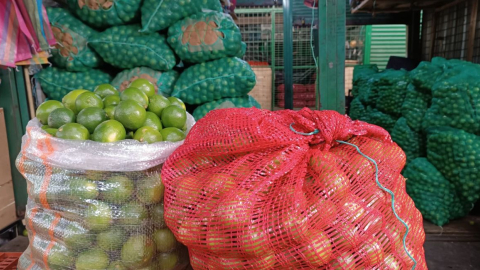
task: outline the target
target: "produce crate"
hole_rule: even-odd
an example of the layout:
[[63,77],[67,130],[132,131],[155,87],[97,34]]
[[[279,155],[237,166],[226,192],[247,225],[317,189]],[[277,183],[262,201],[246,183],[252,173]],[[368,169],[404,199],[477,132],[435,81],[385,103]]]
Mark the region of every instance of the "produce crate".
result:
[[257,82],[255,87],[249,94],[257,100],[263,109],[272,110],[272,69],[269,67],[252,67],[256,77]]
[[21,252],[5,253],[0,252],[0,270],[16,270],[17,268],[18,261],[19,257],[23,254]]

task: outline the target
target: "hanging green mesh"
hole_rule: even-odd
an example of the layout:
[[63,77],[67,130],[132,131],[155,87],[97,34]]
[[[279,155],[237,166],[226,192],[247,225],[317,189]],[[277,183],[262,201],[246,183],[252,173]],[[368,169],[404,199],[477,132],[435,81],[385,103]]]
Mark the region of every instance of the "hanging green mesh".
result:
[[193,63],[200,63],[222,58],[235,56],[241,53],[242,49],[242,37],[239,29],[230,16],[224,13],[216,12],[208,12],[204,13],[197,13],[176,23],[169,28],[168,35],[168,42],[182,60]]
[[419,157],[425,156],[425,141],[422,134],[412,130],[407,123],[406,119],[402,117],[396,123],[391,133],[392,139],[395,142],[402,148],[406,155],[407,159],[407,164],[411,161]]
[[385,113],[393,115],[399,117],[401,114],[401,106],[405,98],[406,93],[406,89],[409,83],[408,72],[404,70],[393,70],[387,69],[377,75],[375,80],[373,82],[373,86],[378,94],[378,98],[376,100],[376,108],[381,111]]
[[372,124],[377,125],[383,128],[389,132],[392,132],[393,129],[398,119],[398,118],[395,117],[384,113],[376,109],[370,108],[372,107],[367,107],[367,115],[365,119],[367,119],[367,122]]
[[96,33],[96,31],[85,25],[77,19],[66,10],[61,8],[46,8],[53,33],[58,44],[51,50],[52,56],[51,61],[58,67],[63,68],[69,71],[84,71],[101,66],[102,62],[101,58],[90,48],[86,45],[89,38]]
[[350,106],[350,108],[349,115],[352,120],[360,120],[365,119],[366,115],[366,109],[365,107],[359,99],[360,98],[355,98],[351,101]]
[[110,83],[112,79],[110,75],[99,70],[95,70],[93,69],[86,72],[70,72],[53,67],[45,68],[35,75],[35,78],[39,80],[42,90],[48,98],[61,101],[64,96],[73,90],[82,89],[93,91],[95,87],[101,84]]
[[466,69],[461,73],[447,79],[437,82],[433,88],[432,93],[433,98],[432,103],[426,114],[422,125],[424,129],[435,127],[448,126],[465,130],[471,133],[480,134],[480,115],[476,112],[480,105],[480,82],[478,79],[480,76],[480,69]]
[[353,97],[360,97],[360,95],[364,95],[361,99],[363,102],[367,101],[366,97],[368,89],[369,84],[368,83],[373,76],[378,73],[378,69],[377,65],[358,65],[354,67],[352,93]]
[[138,25],[130,25],[126,26],[114,26],[92,37],[92,39],[89,43],[102,58],[106,62],[116,67],[125,69],[144,66],[156,70],[163,71],[172,69],[176,63],[175,55],[168,45],[164,36],[157,33],[145,34],[139,32],[140,28]]
[[180,76],[171,95],[179,98],[189,104],[202,104],[211,101],[227,97],[237,97],[244,96],[252,90],[256,83],[256,76],[252,69],[248,63],[238,58],[224,58],[217,60],[195,65],[185,70]]
[[244,97],[226,98],[206,103],[196,108],[193,114],[194,117],[197,121],[202,118],[208,113],[213,110],[217,109],[228,108],[253,108],[251,107],[261,108],[260,104],[251,96],[248,95]]
[[109,26],[120,25],[134,22],[139,18],[140,12],[140,6],[143,0],[66,0],[69,9],[77,15],[80,19],[94,28],[101,29]]
[[403,172],[404,177],[407,179],[406,184],[407,193],[414,201],[416,206],[420,211],[424,218],[439,226],[446,224],[451,220],[462,216],[466,214],[465,210],[460,203],[456,193],[454,185],[447,180],[426,158],[417,158],[407,165]]
[[241,42],[241,50],[234,56],[240,58],[241,60],[245,56],[247,48],[247,44],[245,42]]
[[425,90],[430,91],[437,80],[443,73],[443,64],[447,61],[442,58],[437,57],[433,59],[432,58],[432,62],[421,62],[415,69],[410,72],[410,77],[412,84],[420,90],[420,91]]
[[122,91],[129,87],[130,83],[139,78],[146,79],[150,81],[155,87],[156,93],[166,96],[170,96],[172,91],[173,91],[174,85],[179,76],[177,72],[172,70],[164,72],[152,70],[152,69],[144,67],[139,67],[128,70],[125,70],[119,73],[113,80],[111,84],[120,91]]
[[467,203],[467,207],[472,205],[477,201],[480,196],[480,137],[462,130],[446,127],[429,130],[427,145],[427,156],[430,162],[451,182],[455,185],[457,193],[460,197],[462,201]]
[[165,29],[169,27],[178,21],[189,16],[200,12],[205,9],[222,12],[222,8],[219,0],[144,0],[141,10],[142,31],[151,33]]
[[430,105],[431,101],[431,93],[423,91],[419,91],[412,83],[407,88],[406,95],[405,99],[401,108],[402,116],[405,117],[407,123],[411,129],[417,132],[420,132],[422,124],[423,119]]

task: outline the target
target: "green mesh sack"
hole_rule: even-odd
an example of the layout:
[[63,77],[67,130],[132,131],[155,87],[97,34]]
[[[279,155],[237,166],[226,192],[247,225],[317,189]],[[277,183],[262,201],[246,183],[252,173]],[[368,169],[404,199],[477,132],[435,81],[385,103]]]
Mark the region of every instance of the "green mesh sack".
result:
[[67,10],[59,8],[46,8],[51,26],[51,28],[57,42],[56,46],[51,50],[52,56],[51,61],[58,67],[63,68],[69,71],[84,71],[101,66],[102,62],[101,58],[90,48],[86,45],[89,38],[97,32],[95,31],[81,22],[68,12]]
[[141,9],[142,31],[151,33],[165,29],[182,19],[205,10],[222,11],[222,7],[219,0],[144,0]]
[[367,122],[381,127],[390,132],[392,131],[398,119],[393,116],[384,113],[376,109],[369,107],[367,107],[367,115],[365,119],[367,119]]
[[66,0],[69,9],[74,13],[84,22],[95,28],[100,29],[116,25],[120,25],[135,22],[139,17],[142,0]]
[[405,117],[407,123],[413,131],[420,132],[422,126],[422,122],[425,115],[430,105],[432,97],[430,92],[420,91],[412,84],[407,87],[406,96],[401,108],[402,116]]
[[376,107],[380,110],[386,113],[391,115],[400,116],[402,112],[402,108],[401,104],[403,104],[406,96],[408,81],[401,80],[397,82],[390,86],[382,87],[378,87],[378,97],[376,101]]
[[256,76],[252,69],[248,63],[238,58],[224,58],[217,60],[195,65],[185,70],[180,76],[176,83],[172,96],[179,98],[189,104],[200,104],[219,99],[229,97],[237,97],[244,96],[252,90],[256,83]]
[[410,79],[413,85],[420,90],[426,90],[430,91],[435,83],[438,79],[443,73],[443,67],[440,63],[440,59],[436,59],[435,63],[431,62],[424,62],[426,61],[420,63],[417,68],[416,68],[410,72]]
[[460,196],[462,202],[465,202],[465,207],[472,207],[480,196],[480,137],[462,130],[446,127],[429,130],[427,144],[427,155],[428,159],[448,180],[454,184],[458,195]]
[[242,36],[239,29],[230,16],[224,13],[216,12],[207,12],[205,13],[197,13],[176,23],[169,28],[168,35],[168,41],[170,45],[181,59],[187,62],[196,63],[200,63],[227,57],[231,57],[236,56],[242,52]]
[[457,196],[454,185],[447,180],[426,158],[417,158],[407,165],[402,173],[406,180],[406,189],[408,194],[413,200],[416,206],[420,211],[424,218],[439,226],[442,226],[451,220],[462,216],[466,214]]
[[247,44],[245,42],[241,42],[241,50],[237,52],[238,53],[234,56],[240,58],[241,60],[245,56],[247,48]]
[[354,67],[352,93],[353,97],[358,97],[367,90],[368,81],[372,78],[372,76],[378,73],[378,69],[377,65],[358,65]]
[[478,134],[480,133],[480,116],[477,111],[480,105],[480,82],[478,79],[480,75],[470,73],[465,70],[462,73],[448,79],[436,83],[432,91],[432,103],[425,116],[422,125],[423,129],[446,126],[462,129],[468,132]]
[[156,93],[159,93],[165,96],[170,96],[172,91],[173,91],[174,85],[179,76],[177,72],[172,70],[164,72],[153,70],[149,68],[143,67],[137,67],[132,69],[123,71],[118,74],[113,80],[111,84],[117,89],[121,91],[125,90],[133,81],[140,78],[149,80],[155,87]]
[[70,91],[78,89],[83,89],[93,91],[95,87],[101,84],[110,83],[112,79],[110,75],[102,71],[93,69],[86,72],[70,72],[53,67],[44,69],[37,73],[34,78],[38,80],[43,91],[48,98],[60,101]]
[[365,121],[366,119],[367,113],[366,108],[359,99],[360,98],[355,98],[350,102],[349,117],[353,120],[361,120]]
[[402,117],[396,123],[391,133],[392,140],[398,144],[402,148],[406,155],[407,163],[419,157],[425,156],[425,145],[426,143],[421,133],[416,132],[411,129],[408,125],[406,119]]
[[376,106],[376,102],[378,98],[378,94],[379,88],[374,86],[375,81],[377,80],[378,74],[375,74],[370,76],[370,78],[357,86],[356,85],[357,91],[357,95],[353,97],[358,97],[361,102],[366,105],[375,106]]
[[206,103],[196,108],[193,113],[194,117],[197,121],[202,118],[208,113],[213,110],[227,108],[250,108],[255,107],[261,109],[261,105],[251,96],[248,95],[244,97],[230,98],[226,98]]
[[143,66],[151,68],[158,71],[170,70],[175,66],[176,62],[175,55],[168,45],[165,37],[157,33],[145,34],[139,32],[140,28],[138,25],[130,25],[126,26],[114,26],[92,37],[92,39],[89,43],[106,62],[116,67],[126,69]]

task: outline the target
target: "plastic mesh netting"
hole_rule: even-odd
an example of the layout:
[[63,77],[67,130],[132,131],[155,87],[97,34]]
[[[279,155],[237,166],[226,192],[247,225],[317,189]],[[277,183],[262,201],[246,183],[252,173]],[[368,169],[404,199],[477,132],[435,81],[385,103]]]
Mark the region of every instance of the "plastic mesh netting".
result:
[[[353,121],[333,111],[313,111],[306,109],[296,112],[287,110],[275,112],[253,109],[226,109],[214,110],[196,124],[182,146],[169,159],[161,171],[165,187],[165,221],[177,238],[189,248],[193,269],[341,269],[411,269],[414,263],[405,250],[414,257],[417,263],[416,269],[426,269],[423,247],[424,234],[421,214],[405,191],[405,179],[399,174],[405,164],[405,155],[382,128],[359,121]],[[360,151],[378,164],[378,181],[395,195],[395,211],[409,228],[405,249],[402,241],[407,229],[395,216],[390,195],[377,185],[375,165],[352,145],[358,146]]]

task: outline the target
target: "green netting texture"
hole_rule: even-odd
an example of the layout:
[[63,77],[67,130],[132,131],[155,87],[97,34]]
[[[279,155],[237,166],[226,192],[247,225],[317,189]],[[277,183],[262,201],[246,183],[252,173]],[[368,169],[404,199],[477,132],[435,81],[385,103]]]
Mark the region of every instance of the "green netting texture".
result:
[[402,149],[405,153],[407,158],[407,164],[416,158],[425,156],[425,146],[426,142],[421,133],[416,132],[411,129],[407,123],[406,119],[403,117],[396,122],[391,134],[392,138]]
[[235,23],[230,16],[224,13],[216,12],[207,12],[205,13],[197,13],[176,23],[169,28],[168,35],[168,41],[170,45],[181,59],[187,62],[196,63],[200,63],[227,57],[232,57],[241,54],[242,50],[242,36],[239,28]]
[[384,113],[376,109],[369,107],[367,107],[367,115],[362,119],[366,119],[362,121],[364,121],[368,120],[368,124],[369,123],[380,126],[385,129],[389,132],[391,133],[398,119],[398,118],[395,117]]
[[141,9],[142,31],[151,33],[165,29],[169,27],[178,21],[189,16],[200,12],[205,9],[216,11],[223,11],[219,0],[144,0]]
[[92,37],[92,39],[89,43],[106,62],[116,67],[126,69],[144,66],[161,71],[170,70],[176,65],[176,59],[174,53],[168,45],[165,37],[157,33],[148,34],[140,33],[140,27],[137,25],[129,25],[127,26],[114,26]]
[[113,80],[111,84],[116,88],[121,91],[122,91],[129,87],[130,83],[139,78],[146,79],[150,81],[155,87],[156,93],[159,93],[165,96],[170,96],[174,88],[175,83],[179,76],[177,72],[172,70],[164,72],[154,70],[149,68],[143,67],[137,67],[132,69],[123,71],[118,74]]
[[441,63],[441,58],[437,58],[435,63],[431,62],[421,62],[415,69],[410,72],[410,79],[412,83],[416,87],[420,90],[425,90],[430,91],[437,80],[443,73],[443,66]]
[[227,97],[238,97],[243,96],[250,92],[254,87],[256,83],[256,76],[252,69],[248,63],[238,58],[224,58],[214,61],[198,64],[187,69],[182,73],[177,81],[172,95],[181,99],[189,104],[202,104],[211,101]]
[[430,162],[451,182],[455,185],[457,193],[465,206],[471,208],[480,196],[480,137],[462,130],[445,127],[443,128],[431,129],[428,134],[427,149],[427,156]]
[[126,24],[138,21],[140,13],[140,7],[143,0],[66,0],[69,9],[79,17],[83,21],[93,27],[98,29],[102,29],[110,26]]
[[208,113],[213,110],[217,109],[230,108],[250,108],[255,107],[260,109],[261,105],[251,96],[248,95],[244,97],[230,98],[226,98],[206,103],[196,108],[193,114],[194,117],[197,121],[202,118]]
[[378,67],[375,65],[358,65],[354,67],[353,81],[352,94],[355,97],[359,97],[360,95],[364,95],[363,99],[361,100],[365,101],[365,92],[368,91],[368,83],[373,76],[378,73]]
[[440,81],[435,84],[432,90],[432,104],[426,114],[422,125],[424,129],[435,127],[449,126],[467,131],[471,133],[480,134],[480,116],[476,110],[480,105],[480,70],[478,67],[475,69],[465,69],[460,73],[445,80]]
[[420,211],[424,218],[439,226],[442,226],[451,220],[466,214],[457,197],[454,185],[447,180],[426,158],[417,158],[407,165],[403,172],[404,177],[407,179],[406,184],[406,188],[407,192],[414,201],[416,206]]
[[101,58],[90,48],[87,45],[89,38],[97,32],[77,19],[65,9],[57,8],[47,8],[47,12],[53,33],[58,44],[51,50],[52,56],[50,60],[58,67],[63,68],[69,71],[84,71],[101,66],[102,62]]
[[242,59],[243,59],[244,55],[245,56],[247,48],[247,44],[245,42],[241,42],[241,50],[234,56]]
[[52,99],[60,101],[69,92],[78,89],[83,89],[93,91],[95,87],[101,84],[110,83],[112,79],[110,75],[102,71],[93,69],[86,72],[71,72],[53,67],[49,67],[40,71],[34,77],[40,81],[41,87],[46,96]]
[[355,98],[351,101],[350,106],[350,110],[349,115],[352,120],[358,120],[365,119],[366,115],[366,107],[362,103],[359,98]]
[[405,117],[407,123],[411,129],[417,132],[421,131],[423,119],[430,105],[432,97],[430,92],[420,91],[411,83],[407,88],[406,96],[401,108],[402,112],[402,116]]

